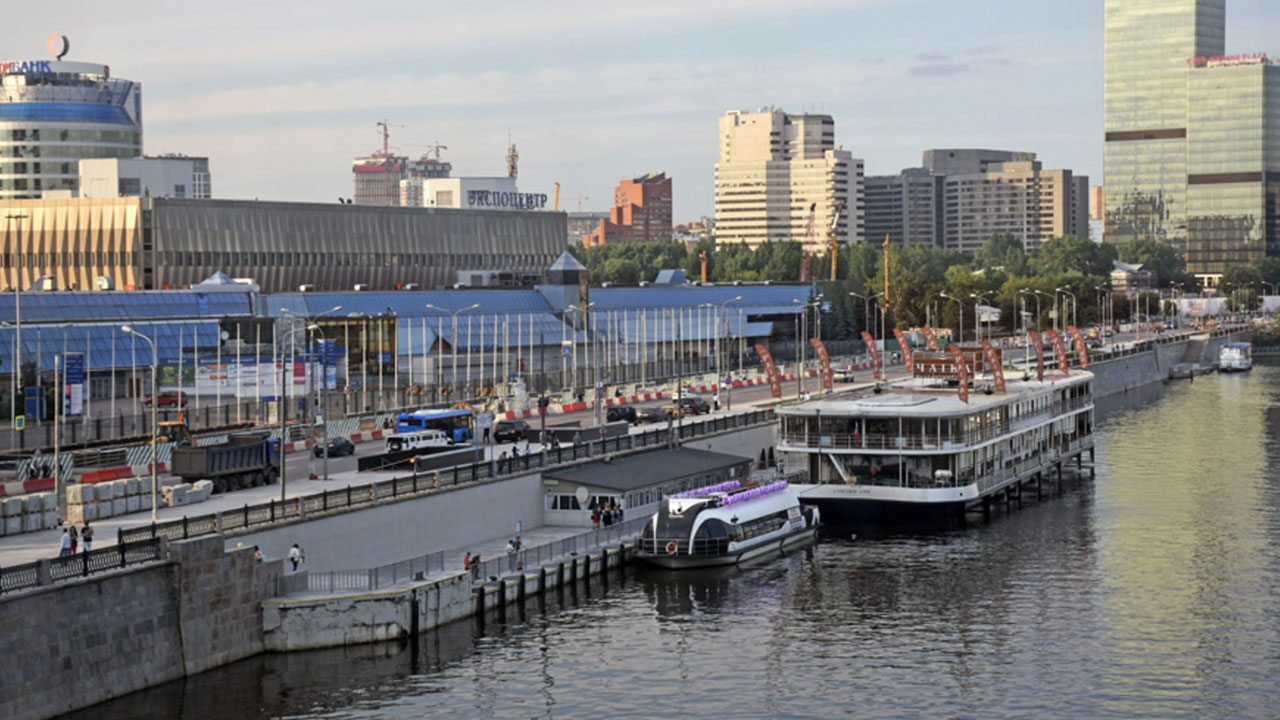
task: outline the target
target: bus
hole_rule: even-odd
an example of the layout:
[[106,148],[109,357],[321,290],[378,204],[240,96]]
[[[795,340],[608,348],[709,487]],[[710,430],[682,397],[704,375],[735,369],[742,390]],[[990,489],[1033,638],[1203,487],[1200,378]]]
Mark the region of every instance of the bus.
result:
[[454,443],[465,443],[470,441],[473,436],[474,415],[471,409],[450,409],[446,410],[421,410],[410,413],[401,413],[397,418],[396,433],[411,433],[426,430],[441,430]]

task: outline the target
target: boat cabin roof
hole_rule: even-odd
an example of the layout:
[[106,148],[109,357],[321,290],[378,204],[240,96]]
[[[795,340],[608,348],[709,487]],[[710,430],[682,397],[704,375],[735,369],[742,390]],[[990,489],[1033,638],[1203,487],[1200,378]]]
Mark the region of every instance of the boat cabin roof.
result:
[[1092,380],[1093,376],[1089,371],[1074,370],[1067,376],[1054,370],[1046,371],[1044,381],[1036,381],[1033,376],[1006,377],[1006,392],[994,392],[994,382],[989,376],[980,376],[971,384],[967,403],[960,401],[957,386],[948,383],[946,378],[908,378],[880,386],[881,392],[865,389],[840,393],[777,409],[779,415],[805,416],[818,415],[876,417],[929,417],[961,415],[998,407],[1048,393],[1052,390],[1079,385]]

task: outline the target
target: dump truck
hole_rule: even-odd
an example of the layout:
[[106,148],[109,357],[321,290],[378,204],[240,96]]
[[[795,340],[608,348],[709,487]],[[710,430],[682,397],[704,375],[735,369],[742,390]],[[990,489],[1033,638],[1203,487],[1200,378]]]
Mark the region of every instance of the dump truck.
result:
[[279,471],[279,442],[265,433],[240,433],[230,435],[227,441],[220,444],[191,447],[174,447],[171,458],[171,472],[187,482],[202,480],[212,480],[214,494],[274,483],[278,480]]

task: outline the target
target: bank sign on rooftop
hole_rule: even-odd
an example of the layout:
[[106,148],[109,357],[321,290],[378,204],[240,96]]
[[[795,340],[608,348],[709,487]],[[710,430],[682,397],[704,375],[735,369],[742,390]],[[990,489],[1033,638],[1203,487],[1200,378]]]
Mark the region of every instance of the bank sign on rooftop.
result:
[[34,73],[67,73],[89,75],[101,75],[109,78],[109,67],[101,64],[78,62],[68,62],[52,60],[27,60],[25,61],[0,61],[0,75]]

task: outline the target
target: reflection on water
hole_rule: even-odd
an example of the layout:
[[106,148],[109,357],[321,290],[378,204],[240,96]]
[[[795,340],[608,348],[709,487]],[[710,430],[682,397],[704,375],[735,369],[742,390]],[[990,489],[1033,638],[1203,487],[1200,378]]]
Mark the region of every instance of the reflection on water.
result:
[[556,593],[481,624],[466,622],[423,635],[418,647],[380,646],[257,658],[93,708],[80,716],[253,717],[836,717],[1271,717],[1280,700],[1275,674],[1280,653],[1280,537],[1280,450],[1280,368],[1258,367],[1251,373],[1157,387],[1100,410],[1097,480],[1069,481],[1063,492],[962,530],[852,541],[836,540],[749,568],[703,573],[633,570],[610,581]]

